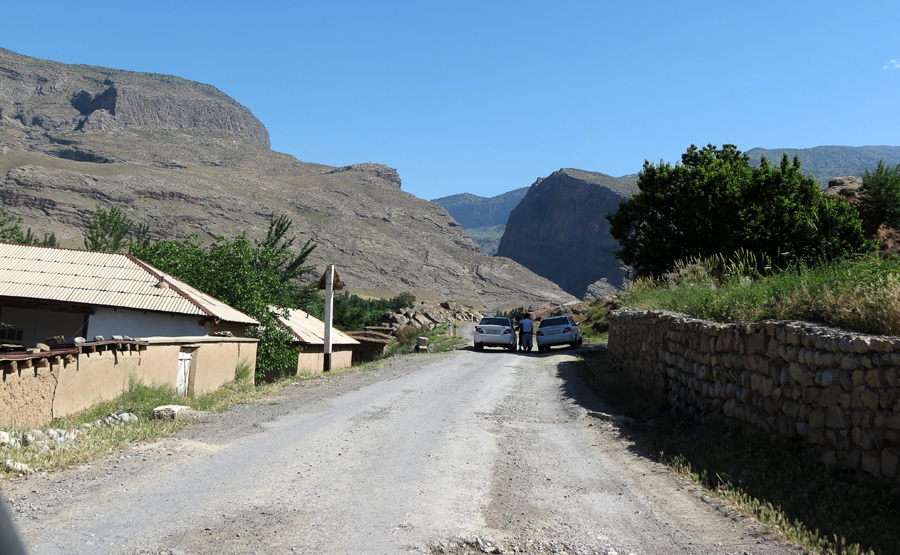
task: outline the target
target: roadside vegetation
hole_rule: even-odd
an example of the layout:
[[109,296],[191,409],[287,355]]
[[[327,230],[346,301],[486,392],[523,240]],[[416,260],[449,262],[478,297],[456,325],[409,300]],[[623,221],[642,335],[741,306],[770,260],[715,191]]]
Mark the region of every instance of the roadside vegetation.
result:
[[754,322],[766,320],[801,320],[819,322],[838,328],[880,335],[900,335],[900,259],[870,254],[851,257],[811,267],[801,267],[762,275],[740,259],[726,259],[715,257],[678,264],[674,271],[660,278],[644,278],[635,280],[617,300],[623,306],[636,309],[655,309],[681,312],[697,318],[721,322]]
[[[875,252],[877,245],[862,235],[862,216],[872,231],[880,225],[897,226],[900,209],[900,168],[880,166],[873,172],[865,172],[858,209],[839,198],[825,198],[814,181],[799,173],[800,161],[784,158],[777,168],[764,161],[756,168],[749,167],[747,158],[729,144],[719,150],[711,145],[701,150],[691,147],[677,166],[645,164],[638,181],[640,191],[608,217],[613,235],[621,242],[620,259],[634,267],[637,276],[618,297],[590,303],[585,319],[586,327],[600,334],[608,328],[608,312],[617,308],[667,310],[717,322],[747,322],[773,319],[815,321],[837,328],[874,334],[900,335],[900,258]],[[788,539],[815,552],[830,555],[884,555],[900,553],[900,530],[892,524],[900,521],[900,492],[845,471],[830,471],[796,444],[717,424],[695,422],[691,417],[671,411],[666,400],[614,368],[601,350],[582,359],[583,375],[616,412],[634,420],[619,428],[640,450],[785,535]]]
[[[126,392],[114,400],[102,402],[88,410],[69,417],[56,419],[42,430],[63,430],[76,435],[73,439],[50,443],[35,441],[27,444],[0,446],[0,459],[26,465],[28,469],[48,471],[88,462],[117,451],[128,444],[168,437],[188,424],[188,420],[158,420],[153,418],[153,409],[163,405],[186,405],[195,410],[219,412],[237,404],[246,403],[280,389],[284,382],[254,385],[249,378],[249,366],[245,366],[240,378],[214,391],[196,396],[180,396],[169,386],[149,386],[133,381]],[[120,422],[109,415],[134,414],[138,419],[134,422]],[[6,465],[4,471],[14,474],[20,473]],[[19,433],[28,433],[33,431],[22,429]]]

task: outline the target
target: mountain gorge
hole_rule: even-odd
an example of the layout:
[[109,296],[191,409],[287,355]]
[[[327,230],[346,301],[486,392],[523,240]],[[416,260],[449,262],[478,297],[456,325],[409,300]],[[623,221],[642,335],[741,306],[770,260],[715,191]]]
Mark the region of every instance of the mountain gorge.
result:
[[335,263],[352,293],[390,296],[407,290],[422,298],[462,300],[484,307],[572,301],[572,296],[509,258],[486,256],[443,207],[403,192],[397,170],[374,162],[337,167],[305,162],[270,150],[267,130],[252,113],[216,88],[175,77],[53,62],[31,58],[0,48],[0,203],[37,232],[55,232],[63,246],[80,247],[84,221],[96,207],[119,206],[134,221],[148,223],[155,238],[176,239],[196,235],[210,242],[220,235],[262,237],[272,215],[285,214],[295,222],[292,230],[301,242],[310,239],[318,245],[310,258],[320,272],[327,263]]
[[485,253],[491,255],[495,254],[506,225],[510,212],[516,207],[529,190],[527,186],[489,198],[465,193],[440,198],[432,200],[445,208],[460,224],[479,246],[480,250]]

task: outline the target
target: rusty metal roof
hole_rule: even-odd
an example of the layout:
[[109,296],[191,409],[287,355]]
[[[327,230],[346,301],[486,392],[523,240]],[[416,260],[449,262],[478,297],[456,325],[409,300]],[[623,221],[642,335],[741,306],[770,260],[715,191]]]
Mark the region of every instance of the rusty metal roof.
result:
[[[291,330],[294,336],[298,341],[313,344],[324,344],[325,323],[302,310],[298,309],[280,309],[287,311],[287,315],[283,317],[277,317],[279,321]],[[347,345],[359,344],[359,342],[337,329],[332,327],[332,332],[331,336],[333,345],[342,344],[349,344]]]
[[59,302],[211,317],[218,320],[248,324],[259,324],[255,319],[208,295],[126,254],[4,243],[0,243],[0,296]]

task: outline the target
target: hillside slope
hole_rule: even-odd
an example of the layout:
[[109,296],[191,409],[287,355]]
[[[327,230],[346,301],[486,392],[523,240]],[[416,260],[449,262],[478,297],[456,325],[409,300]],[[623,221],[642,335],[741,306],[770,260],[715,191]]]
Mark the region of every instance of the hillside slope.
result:
[[213,87],[175,77],[59,63],[27,57],[0,48],[0,203],[37,232],[55,232],[64,246],[82,246],[81,230],[88,214],[99,206],[120,206],[132,220],[149,223],[156,238],[184,238],[194,233],[211,242],[216,235],[262,237],[269,217],[284,213],[294,220],[293,230],[300,240],[313,239],[318,245],[310,260],[320,269],[334,262],[352,292],[390,295],[409,290],[421,298],[461,299],[488,308],[511,303],[565,302],[573,297],[509,259],[486,257],[444,208],[404,192],[397,171],[381,164],[358,164],[339,168],[304,162],[269,149],[268,132],[250,111]]

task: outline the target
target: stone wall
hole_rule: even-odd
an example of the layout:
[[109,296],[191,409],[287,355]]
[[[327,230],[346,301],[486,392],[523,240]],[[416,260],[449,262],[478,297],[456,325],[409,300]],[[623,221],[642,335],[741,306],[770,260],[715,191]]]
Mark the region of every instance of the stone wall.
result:
[[612,313],[608,347],[614,364],[668,397],[672,405],[702,420],[723,420],[810,445],[827,466],[863,471],[875,477],[900,484],[900,338],[858,334],[804,322],[775,322],[719,324],[661,311],[617,311]]

